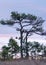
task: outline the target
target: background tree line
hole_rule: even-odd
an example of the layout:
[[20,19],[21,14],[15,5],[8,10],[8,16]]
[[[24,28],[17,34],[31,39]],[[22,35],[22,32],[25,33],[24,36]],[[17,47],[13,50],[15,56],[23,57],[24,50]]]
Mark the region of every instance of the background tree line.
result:
[[[8,60],[13,59],[13,57],[17,55],[19,52],[20,54],[21,49],[21,45],[20,47],[17,42],[16,43],[16,39],[15,41],[12,37],[9,41],[8,45],[6,46],[5,44],[2,48],[2,50],[1,54],[2,60]],[[46,56],[46,46],[42,44],[41,44],[38,42],[34,42],[36,41],[32,42],[28,42],[28,55],[30,56],[31,55],[32,57],[34,53],[35,57],[37,55],[39,55],[37,54],[41,52],[43,54],[42,55]],[[26,46],[24,46],[22,50],[23,50],[23,52],[25,55],[24,56],[26,57]],[[29,54],[30,51],[30,55]],[[41,51],[42,51],[44,52],[42,52]],[[33,54],[32,55],[32,53],[33,53]]]

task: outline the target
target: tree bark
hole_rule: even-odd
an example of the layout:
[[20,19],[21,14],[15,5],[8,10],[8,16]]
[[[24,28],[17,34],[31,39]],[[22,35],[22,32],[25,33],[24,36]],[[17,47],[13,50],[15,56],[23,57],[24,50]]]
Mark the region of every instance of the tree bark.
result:
[[21,58],[23,58],[23,54],[22,47],[22,39],[23,41],[22,30],[20,33],[21,37],[20,41],[21,45]]
[[26,57],[29,57],[28,51],[28,47],[27,38],[28,34],[26,34]]

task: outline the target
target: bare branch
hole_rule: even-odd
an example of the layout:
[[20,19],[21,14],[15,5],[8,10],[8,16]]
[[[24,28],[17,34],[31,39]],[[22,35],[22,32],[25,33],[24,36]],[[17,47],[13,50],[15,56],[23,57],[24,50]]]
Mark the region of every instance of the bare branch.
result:
[[26,25],[21,26],[24,27],[31,25],[30,23]]

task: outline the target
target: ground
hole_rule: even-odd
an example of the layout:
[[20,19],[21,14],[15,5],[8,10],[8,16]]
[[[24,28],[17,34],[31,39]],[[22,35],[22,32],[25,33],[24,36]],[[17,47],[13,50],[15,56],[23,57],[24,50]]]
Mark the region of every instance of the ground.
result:
[[24,59],[20,59],[18,60],[6,61],[0,61],[0,65],[46,65],[46,60],[36,60]]

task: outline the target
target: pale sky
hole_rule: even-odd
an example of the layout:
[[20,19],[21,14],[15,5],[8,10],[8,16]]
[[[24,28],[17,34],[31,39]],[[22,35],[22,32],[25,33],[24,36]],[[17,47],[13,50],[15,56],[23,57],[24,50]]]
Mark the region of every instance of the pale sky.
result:
[[[17,11],[21,13],[28,13],[41,17],[45,20],[44,27],[46,30],[46,0],[0,0],[0,20],[3,19],[10,19],[10,13],[13,11]],[[12,28],[7,26],[0,25],[0,47],[5,44],[7,45],[7,43],[9,39],[9,38],[13,36],[13,38],[15,34],[15,37],[17,33],[16,33],[15,29]],[[44,37],[37,36],[36,34],[35,36],[33,36],[32,40],[34,40],[42,42],[46,43],[46,41]],[[32,39],[30,38],[29,38],[30,40]],[[43,38],[44,38],[44,42],[43,39]],[[41,40],[42,40],[42,41],[41,41]]]
[[46,18],[46,0],[0,0],[0,19],[3,18],[3,19],[6,18],[6,19],[10,17],[11,10],[12,11],[17,11],[21,13],[22,12],[34,14],[38,16],[40,16],[44,18],[45,20]]

